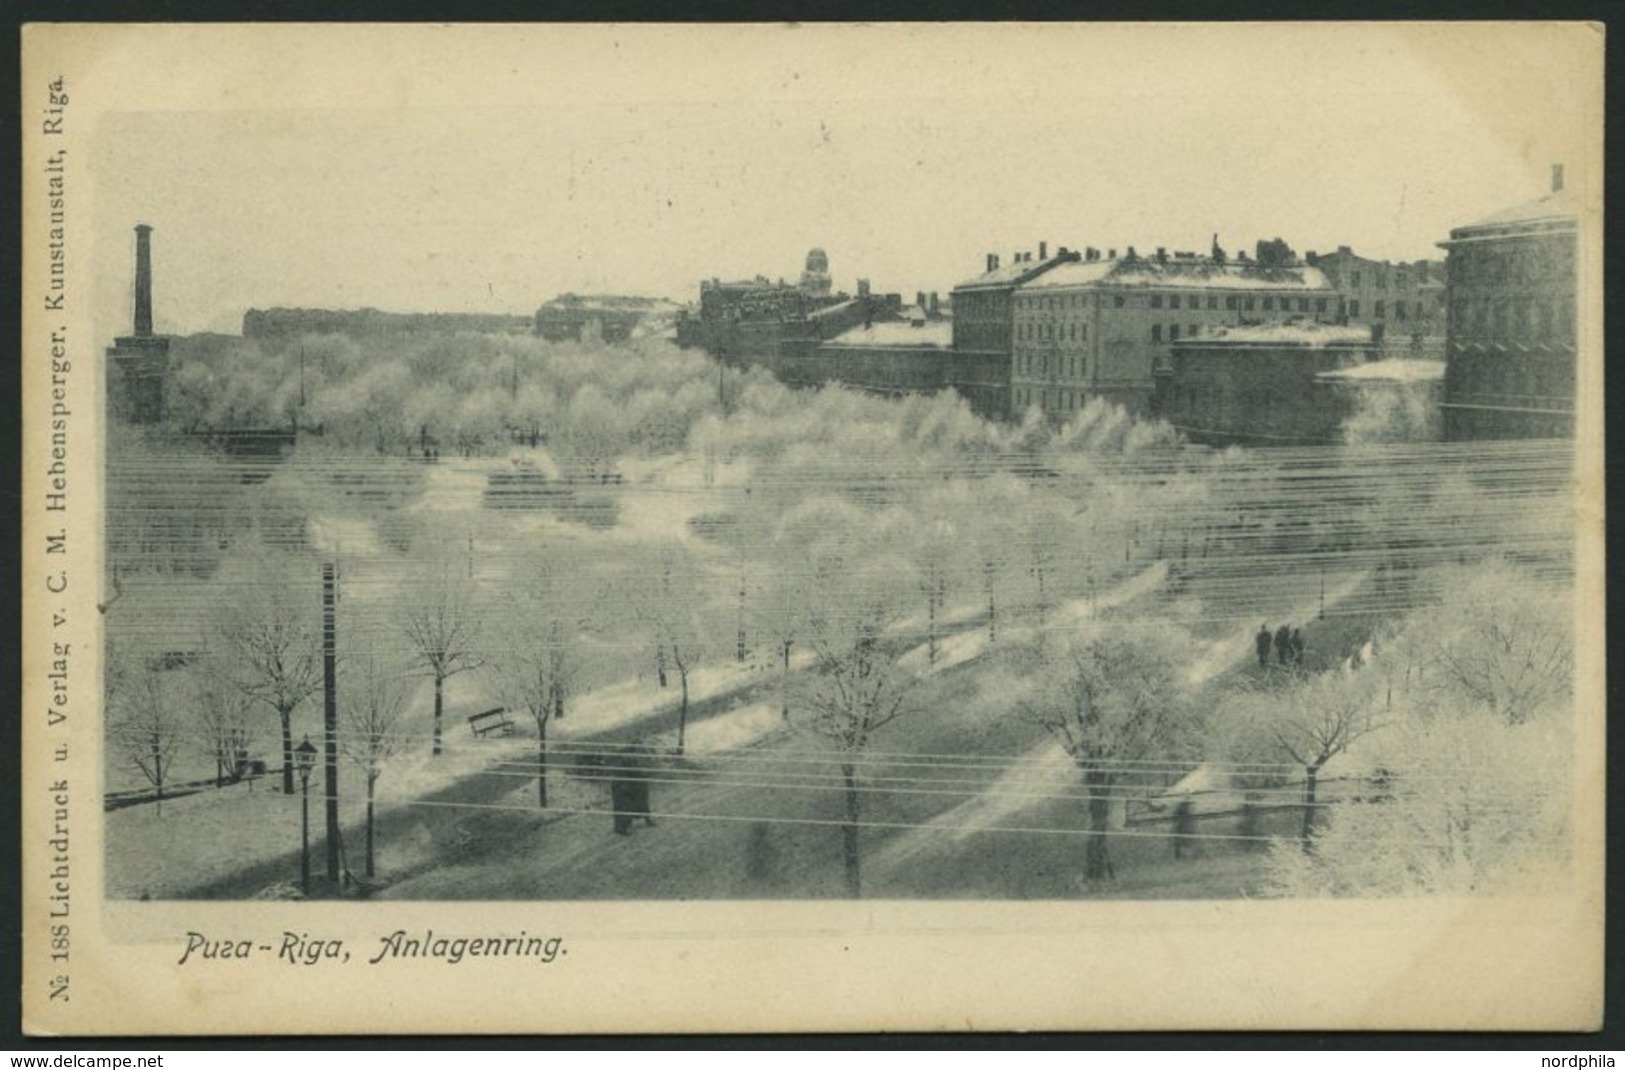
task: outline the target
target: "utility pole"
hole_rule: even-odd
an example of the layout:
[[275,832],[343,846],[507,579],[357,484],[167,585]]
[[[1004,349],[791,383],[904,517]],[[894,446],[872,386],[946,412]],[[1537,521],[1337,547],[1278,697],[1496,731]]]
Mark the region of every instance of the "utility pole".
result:
[[336,564],[326,561],[322,567],[323,603],[324,744],[327,876],[331,888],[338,889],[340,877],[340,837],[338,799],[338,760],[336,662]]

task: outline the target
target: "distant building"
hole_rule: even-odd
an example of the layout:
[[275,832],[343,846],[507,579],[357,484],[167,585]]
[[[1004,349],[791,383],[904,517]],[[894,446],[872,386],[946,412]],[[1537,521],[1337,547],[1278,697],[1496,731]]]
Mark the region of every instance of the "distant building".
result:
[[1047,243],[1041,242],[1036,257],[1031,251],[1014,253],[1009,263],[1001,264],[999,254],[987,253],[984,273],[954,287],[951,295],[953,348],[958,357],[988,366],[1001,365],[1004,370],[1000,375],[1005,396],[1001,416],[1009,414],[1015,406],[1010,396],[1010,372],[1015,335],[1014,324],[1015,293],[1019,287],[1062,265],[1080,260],[1082,254],[1061,247],[1054,258],[1049,257]]
[[900,294],[872,295],[866,280],[859,280],[857,296],[830,291],[827,272],[828,258],[820,249],[809,252],[806,271],[797,285],[758,276],[750,280],[726,281],[716,278],[701,282],[698,314],[680,313],[675,327],[678,346],[703,349],[721,361],[738,366],[762,365],[778,374],[780,361],[811,357],[819,344],[861,324],[898,319],[902,306]]
[[[1336,298],[1321,271],[1296,261],[1262,264],[1242,254],[1235,258],[1163,250],[1142,257],[1131,247],[1123,256],[1088,248],[1017,283],[1011,290],[1010,379],[1012,415],[1034,406],[1052,418],[1064,418],[1098,396],[1142,412],[1151,409],[1157,370],[1166,366],[1176,343],[1214,327],[1329,318]],[[955,289],[956,329],[960,319],[960,291]]]
[[829,261],[826,252],[820,248],[814,248],[808,252],[804,270],[800,278],[799,288],[807,294],[817,297],[828,296],[833,288],[829,268]]
[[[1373,360],[1377,352],[1370,328],[1300,322],[1214,328],[1179,340],[1157,375],[1157,409],[1160,415],[1193,441],[1211,445],[1299,446],[1342,442],[1341,427],[1354,408],[1356,381],[1340,378],[1387,362]],[[1428,369],[1390,369],[1389,376],[1428,375]],[[1440,367],[1436,362],[1410,361],[1405,364],[1430,365],[1436,378]]]
[[624,342],[632,338],[660,333],[674,324],[682,306],[675,302],[659,298],[613,295],[581,295],[565,293],[542,305],[535,314],[535,333],[548,341],[599,340],[610,343]]
[[107,350],[108,367],[115,370],[119,381],[119,388],[110,394],[111,406],[115,414],[133,423],[148,424],[160,422],[164,416],[170,342],[168,338],[154,335],[152,328],[152,270],[150,237],[153,227],[141,223],[135,227],[136,245],[133,328],[131,335],[115,338],[115,345]]
[[1576,289],[1577,213],[1563,184],[1561,167],[1554,167],[1550,194],[1455,230],[1441,246],[1446,250],[1448,320],[1443,408],[1444,435],[1448,439],[1572,437],[1576,386]]
[[486,333],[519,334],[529,332],[532,322],[529,317],[499,314],[463,313],[392,313],[369,308],[346,310],[295,308],[273,308],[267,310],[251,309],[244,313],[242,331],[244,338],[269,339],[289,339],[305,334],[339,334],[355,338],[392,337],[422,334]]
[[952,344],[952,326],[945,320],[917,314],[905,319],[856,326],[820,344],[810,356],[782,360],[776,369],[779,378],[790,385],[813,386],[836,382],[864,391],[889,396],[936,393],[951,388],[967,399],[974,411],[988,418],[1002,418],[1007,408],[1006,364],[999,360],[956,352]]
[[1443,296],[1443,263],[1424,260],[1394,263],[1357,256],[1349,246],[1339,246],[1335,252],[1327,254],[1305,253],[1305,262],[1319,268],[1337,295],[1334,321],[1351,325],[1381,325],[1384,344],[1390,348],[1441,354],[1445,322]]

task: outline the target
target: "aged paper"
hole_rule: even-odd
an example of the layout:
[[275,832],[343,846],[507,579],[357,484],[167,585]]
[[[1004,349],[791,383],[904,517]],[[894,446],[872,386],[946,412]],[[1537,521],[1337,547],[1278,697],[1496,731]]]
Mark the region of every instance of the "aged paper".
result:
[[[1146,1029],[1594,1029],[1601,1024],[1604,841],[1601,369],[1602,28],[1589,24],[1442,25],[180,26],[31,25],[24,30],[24,1024],[34,1034]],[[1111,557],[1053,560],[1047,535],[939,580],[931,569],[1004,508],[985,472],[904,467],[860,425],[807,435],[794,480],[728,481],[811,394],[738,431],[774,386],[733,365],[693,381],[626,382],[560,409],[565,379],[622,359],[607,304],[567,359],[535,339],[536,309],[564,293],[645,296],[639,316],[701,300],[701,280],[790,276],[780,292],[901,291],[901,330],[948,333],[937,302],[1015,243],[1078,242],[1077,271],[1138,256],[1161,265],[1286,242],[1329,255],[1339,246],[1398,265],[1442,258],[1452,231],[1544,194],[1553,163],[1576,209],[1573,438],[1550,454],[1484,445],[1498,472],[1392,453],[1344,512],[1302,496],[1306,531],[1387,523],[1446,567],[1476,568],[1458,528],[1481,516],[1501,570],[1556,569],[1577,640],[1543,652],[1572,670],[1572,696],[1519,691],[1491,734],[1446,765],[1452,792],[1412,830],[1364,834],[1375,865],[1420,843],[1436,867],[1383,893],[1277,894],[1335,864],[1335,841],[1297,866],[1293,817],[1264,835],[1159,809],[1224,742],[1218,698],[1196,699],[1206,729],[1101,770],[1155,769],[1166,781],[1093,815],[1063,745],[1019,717],[1044,708],[1036,668],[970,645],[1055,640],[1073,604],[1136,636],[1151,605],[1232,671],[1252,658],[1254,589],[1295,575],[1278,611],[1306,622],[1321,688],[1349,679],[1413,685],[1385,631],[1336,633],[1380,564],[1360,545],[1334,544],[1315,565],[1267,564],[1275,550],[1243,552],[1241,581],[1217,583],[1228,537],[1147,453],[1125,462],[1127,506],[1079,491],[1051,533],[1104,516]],[[292,597],[318,607],[325,563],[336,563],[337,668],[307,660],[284,735],[244,638]],[[897,725],[838,755],[817,681],[871,680],[877,647],[912,669]],[[934,481],[968,488],[895,569],[886,528],[830,574],[804,570],[837,528],[913,507],[887,496]],[[1328,837],[1357,811],[1381,822],[1420,778],[1389,773],[1374,730],[1362,750],[1336,741],[1320,799]],[[555,692],[526,714],[523,650],[542,650],[573,706],[555,725],[546,809],[531,762]],[[467,314],[357,343],[276,308]],[[882,625],[830,662],[811,633],[769,633],[802,600],[843,626],[873,601]],[[440,637],[446,714],[430,739],[429,607],[479,619],[487,648]],[[717,494],[736,528],[771,499],[778,565],[708,535]],[[534,519],[502,495],[562,484],[582,511]],[[1452,479],[1472,493],[1529,492],[1481,513],[1428,512]],[[575,633],[525,630],[591,603],[575,676],[559,668]],[[547,590],[592,588],[529,614],[537,554],[562,545]],[[379,770],[378,866],[362,872],[367,769]],[[1016,497],[1072,484],[1071,460],[1018,470]],[[552,425],[478,421],[484,399],[560,414]],[[953,721],[955,709],[1028,689],[1004,722]],[[1386,594],[1360,620],[1432,610],[1432,600]],[[1289,807],[1306,789],[1302,770],[1253,789]],[[344,729],[324,735],[324,688],[337,673]],[[1437,746],[1446,720],[1414,719],[1405,738]],[[1519,844],[1514,861],[1479,869],[1487,841]],[[614,704],[622,694],[653,695],[647,726]],[[643,436],[618,454],[594,435],[612,424]],[[357,756],[368,710],[389,754]],[[303,792],[293,772],[298,737],[316,743]],[[1189,495],[1216,494],[1223,472],[1196,467]],[[350,463],[401,478],[357,488]],[[1531,738],[1558,764],[1517,756]],[[854,506],[807,505],[850,489]],[[435,599],[473,590],[479,607]]]

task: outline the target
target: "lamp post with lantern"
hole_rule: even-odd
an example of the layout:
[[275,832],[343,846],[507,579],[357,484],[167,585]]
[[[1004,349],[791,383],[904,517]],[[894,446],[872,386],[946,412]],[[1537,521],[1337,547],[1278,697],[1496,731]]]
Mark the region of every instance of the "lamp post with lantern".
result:
[[308,897],[310,890],[309,827],[309,784],[317,754],[317,749],[310,741],[307,735],[299,746],[294,749],[296,765],[302,787],[301,892]]

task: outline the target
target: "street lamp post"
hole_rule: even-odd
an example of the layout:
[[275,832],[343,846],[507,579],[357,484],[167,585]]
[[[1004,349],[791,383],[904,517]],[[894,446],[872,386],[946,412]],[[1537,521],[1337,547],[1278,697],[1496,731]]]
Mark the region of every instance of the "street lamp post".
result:
[[317,750],[306,735],[302,743],[295,750],[295,759],[302,786],[301,892],[308,897],[310,890],[309,825],[309,781],[315,762]]

